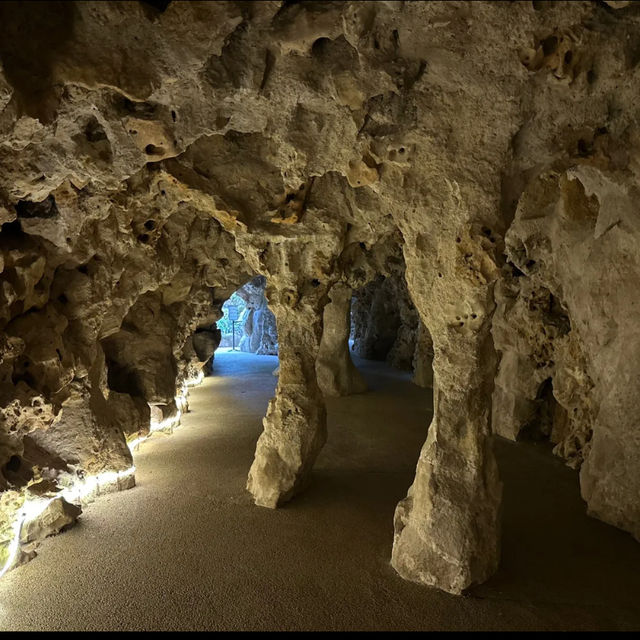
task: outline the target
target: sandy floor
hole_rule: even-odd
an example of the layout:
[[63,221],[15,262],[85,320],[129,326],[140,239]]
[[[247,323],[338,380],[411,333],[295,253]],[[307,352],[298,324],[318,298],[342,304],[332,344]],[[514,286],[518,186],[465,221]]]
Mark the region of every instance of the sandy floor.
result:
[[87,508],[77,527],[44,543],[36,560],[7,574],[0,583],[0,630],[347,629],[640,629],[640,547],[629,535],[585,516],[575,473],[566,468],[543,447],[496,443],[505,486],[502,570],[491,581],[462,599],[400,580],[389,565],[394,507],[409,487],[430,414],[430,393],[411,384],[407,377],[375,363],[359,363],[371,387],[370,393],[329,402],[330,440],[318,462],[313,483],[307,493],[277,512],[253,506],[244,486],[266,405],[274,390],[276,358],[222,353],[216,363],[217,374],[191,393],[191,411],[172,437],[157,435],[142,445],[136,457],[138,486],[131,491],[102,497]]

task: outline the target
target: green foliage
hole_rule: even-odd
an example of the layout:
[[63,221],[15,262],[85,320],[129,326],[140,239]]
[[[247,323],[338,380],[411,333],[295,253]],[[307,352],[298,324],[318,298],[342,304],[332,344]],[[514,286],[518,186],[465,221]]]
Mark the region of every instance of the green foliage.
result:
[[[223,305],[222,310],[224,314],[222,318],[217,321],[217,326],[221,331],[223,335],[228,334],[232,332],[232,325],[229,316],[229,304],[238,306],[238,318],[241,318],[246,307],[246,305],[243,299],[234,292],[229,299]],[[242,326],[239,322],[236,326],[236,332]]]

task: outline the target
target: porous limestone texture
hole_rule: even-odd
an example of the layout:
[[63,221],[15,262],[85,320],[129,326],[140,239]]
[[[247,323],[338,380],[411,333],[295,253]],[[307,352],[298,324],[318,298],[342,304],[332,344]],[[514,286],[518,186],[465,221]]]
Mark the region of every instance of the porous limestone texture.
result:
[[408,293],[403,272],[393,274],[388,277],[380,276],[354,293],[352,320],[353,352],[361,358],[376,360],[385,360],[392,366],[401,370],[412,370],[415,351],[419,319]]
[[50,535],[54,535],[71,526],[75,523],[82,511],[81,507],[68,503],[63,497],[52,500],[37,518],[32,519],[22,527],[21,536],[20,541],[23,549],[28,548],[29,545],[39,541]]
[[352,361],[349,350],[350,316],[352,289],[343,283],[336,283],[329,292],[330,302],[324,307],[323,320],[323,331],[316,364],[317,377],[320,388],[325,396],[343,396],[366,391],[366,384]]
[[633,236],[640,228],[635,211],[634,187],[615,169],[606,170],[587,164],[543,173],[528,187],[521,199],[514,222],[507,235],[507,256],[522,276],[513,278],[501,304],[502,316],[509,324],[500,325],[505,356],[501,367],[511,379],[506,394],[500,390],[495,406],[496,421],[513,425],[512,436],[528,417],[526,407],[542,382],[551,379],[550,429],[556,452],[580,470],[581,491],[591,514],[629,531],[640,540],[640,465],[639,432],[640,408],[628,392],[640,374],[637,368],[639,349],[634,311],[640,265]]
[[[404,367],[433,358],[434,415],[410,490],[396,511],[392,564],[403,577],[457,593],[490,576],[498,564],[500,486],[493,454],[492,431],[514,438],[522,432],[551,437],[559,454],[580,471],[581,490],[591,514],[640,537],[640,436],[635,388],[640,374],[635,308],[640,304],[640,231],[637,222],[640,135],[635,106],[640,88],[640,5],[626,2],[303,2],[58,2],[0,4],[0,503],[3,537],[27,493],[46,475],[54,484],[61,465],[77,475],[127,470],[133,461],[125,440],[146,431],[148,417],[178,415],[177,392],[209,363],[221,304],[255,276],[265,277],[267,302],[276,319],[280,361],[279,383],[268,410],[247,485],[259,505],[276,507],[303,488],[326,437],[325,408],[316,367],[322,344],[343,333],[324,312],[337,284],[356,291],[383,278],[408,292],[395,310],[405,327],[390,360]],[[323,388],[336,387],[348,364],[344,354]],[[28,457],[29,441],[40,451],[37,465]],[[430,376],[416,367],[416,380],[425,385]]]

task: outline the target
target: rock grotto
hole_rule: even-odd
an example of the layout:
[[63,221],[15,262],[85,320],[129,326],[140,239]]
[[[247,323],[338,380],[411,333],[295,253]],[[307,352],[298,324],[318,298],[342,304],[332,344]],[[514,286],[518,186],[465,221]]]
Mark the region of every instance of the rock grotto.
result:
[[350,351],[412,371],[416,384],[433,388],[434,412],[410,487],[395,511],[391,565],[402,578],[457,594],[490,578],[499,564],[501,484],[494,455],[494,438],[547,438],[558,456],[577,472],[588,514],[640,538],[640,335],[633,315],[640,304],[640,183],[640,7],[631,2],[371,2],[268,1],[0,3],[0,573],[28,560],[41,538],[71,525],[90,495],[135,484],[131,448],[152,431],[176,423],[186,408],[186,389],[203,377],[221,338],[215,324],[228,297],[242,286],[255,323],[244,339],[280,357],[276,394],[269,403],[246,485],[256,505],[275,509],[307,488],[315,461],[327,438],[325,398],[366,392]]

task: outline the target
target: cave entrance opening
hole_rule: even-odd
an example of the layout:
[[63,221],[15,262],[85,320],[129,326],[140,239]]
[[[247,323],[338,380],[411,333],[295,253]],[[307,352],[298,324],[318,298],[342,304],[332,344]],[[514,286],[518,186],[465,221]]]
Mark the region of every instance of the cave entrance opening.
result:
[[269,308],[265,294],[266,278],[260,275],[255,277],[234,292],[223,304],[221,310],[223,314],[216,324],[220,332],[220,344],[215,352],[246,353],[274,356],[278,356],[278,337],[275,317]]

